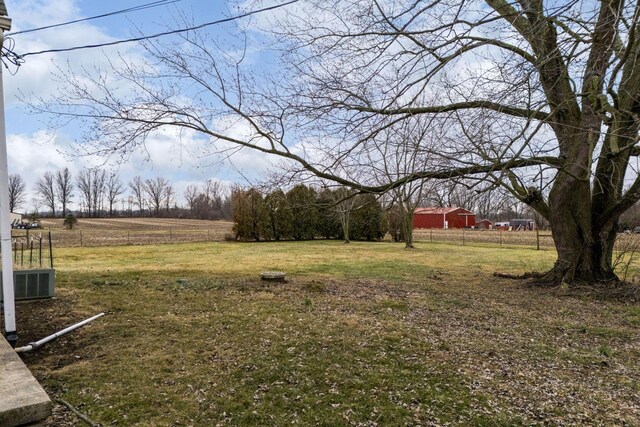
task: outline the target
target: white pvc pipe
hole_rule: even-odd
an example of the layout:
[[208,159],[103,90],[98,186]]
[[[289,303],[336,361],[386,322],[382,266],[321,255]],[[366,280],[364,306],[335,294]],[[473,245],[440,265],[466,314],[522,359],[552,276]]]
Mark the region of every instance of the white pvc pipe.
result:
[[[5,121],[4,100],[2,70],[3,66],[0,62],[0,245],[2,272],[3,294],[4,320],[5,334],[9,341],[14,346],[17,339],[16,332],[15,303],[14,287],[13,266],[11,250],[11,233],[9,209],[9,189],[7,151]],[[1,29],[0,32],[0,47],[2,46],[4,33]]]
[[15,351],[19,353],[30,351],[36,349],[49,342],[63,335],[89,323],[105,315],[104,312],[84,320],[68,327],[60,331],[46,337],[36,342],[32,342],[25,346],[16,348]]

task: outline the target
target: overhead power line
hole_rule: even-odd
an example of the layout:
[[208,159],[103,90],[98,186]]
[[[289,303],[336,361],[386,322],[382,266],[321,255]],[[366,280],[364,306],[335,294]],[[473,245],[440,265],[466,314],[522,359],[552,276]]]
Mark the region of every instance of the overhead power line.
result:
[[103,14],[80,19],[65,22],[56,24],[14,32],[8,33],[6,35],[14,36],[16,35],[34,32],[73,24],[86,21],[112,16],[125,13],[143,10],[160,6],[169,5],[183,0],[160,0],[152,2],[132,7]]
[[218,20],[205,23],[191,27],[163,32],[147,36],[143,36],[98,44],[84,45],[65,48],[42,50],[43,51],[30,52],[23,54],[17,56],[21,59],[30,56],[40,55],[50,53],[56,53],[104,47],[146,40],[196,30],[210,26],[233,21],[261,13],[277,9],[296,3],[301,0],[291,0],[277,5],[266,7],[248,12],[238,15]]

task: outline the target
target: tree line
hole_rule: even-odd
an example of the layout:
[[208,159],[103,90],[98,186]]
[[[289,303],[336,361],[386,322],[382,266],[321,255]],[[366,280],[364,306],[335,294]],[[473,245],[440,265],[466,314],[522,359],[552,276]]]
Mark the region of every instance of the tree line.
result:
[[234,224],[233,229],[236,239],[261,241],[278,240],[306,240],[318,238],[352,240],[365,240],[369,241],[380,240],[388,230],[389,220],[381,202],[372,194],[354,194],[353,190],[342,187],[333,189],[327,188],[318,189],[300,183],[286,192],[279,188],[266,192],[253,187],[248,189],[235,188],[232,192],[232,212]]
[[[147,216],[162,217],[179,217],[203,219],[231,219],[231,201],[229,191],[220,182],[208,180],[200,185],[189,185],[184,192],[185,206],[178,205],[176,198],[176,190],[169,180],[159,177],[143,179],[138,175],[125,184],[116,173],[108,174],[105,170],[96,168],[83,168],[75,178],[67,167],[56,171],[47,171],[38,177],[32,190],[33,213],[39,216],[66,217],[69,213],[82,217]],[[26,183],[20,174],[9,174],[9,206],[12,213],[25,208],[29,194]]]

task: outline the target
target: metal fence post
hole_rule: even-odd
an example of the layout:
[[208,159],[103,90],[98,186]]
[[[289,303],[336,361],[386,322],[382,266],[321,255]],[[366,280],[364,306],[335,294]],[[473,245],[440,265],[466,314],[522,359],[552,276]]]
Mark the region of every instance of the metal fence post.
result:
[[53,261],[52,244],[51,236],[51,232],[50,230],[48,234],[49,244],[49,250],[50,264],[50,268],[53,269],[54,267]]

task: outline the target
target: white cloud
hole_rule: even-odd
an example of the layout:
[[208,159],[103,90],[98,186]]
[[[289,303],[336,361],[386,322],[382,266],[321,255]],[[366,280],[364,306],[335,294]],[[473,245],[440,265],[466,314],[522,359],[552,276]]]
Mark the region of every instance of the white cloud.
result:
[[[118,55],[135,63],[143,60],[143,50],[132,43],[103,49],[93,49],[74,52],[29,56],[14,76],[5,73],[4,79],[7,110],[8,151],[10,173],[18,173],[24,178],[31,194],[37,179],[47,171],[55,171],[68,167],[74,177],[85,167],[103,165],[107,170],[117,173],[125,185],[137,174],[146,179],[158,176],[166,178],[175,186],[178,203],[183,203],[184,189],[191,184],[198,185],[209,179],[216,179],[224,183],[243,182],[245,178],[255,180],[273,166],[269,156],[256,150],[241,149],[230,143],[219,141],[214,146],[208,137],[189,131],[164,128],[148,137],[145,150],[133,153],[125,163],[117,164],[94,157],[77,157],[73,144],[78,129],[62,128],[55,133],[43,130],[43,125],[37,122],[42,118],[32,116],[19,101],[21,93],[28,99],[30,95],[46,98],[61,88],[55,77],[59,68],[79,73],[84,69],[110,70],[109,59]],[[55,29],[15,35],[15,52],[23,53],[63,47],[109,42],[118,39],[106,28],[89,21]],[[80,10],[76,0],[6,0],[14,32],[84,17],[88,14]],[[228,121],[217,124],[225,127],[225,134],[240,138],[250,135],[248,126]],[[126,91],[127,87],[121,84],[115,91]]]
[[69,142],[45,131],[39,131],[31,135],[18,135],[12,134],[7,136],[7,144],[9,168],[11,173],[20,173],[29,182],[28,176],[39,176],[47,170],[60,169],[68,166],[69,164],[62,153]]
[[[99,50],[88,50],[81,53],[54,53],[26,57],[24,63],[14,76],[5,76],[5,96],[8,107],[12,105],[21,97],[20,92],[27,97],[32,94],[45,97],[54,91],[56,87],[54,79],[58,64],[63,68],[65,63],[75,70],[106,62],[104,53]],[[29,33],[9,35],[15,43],[14,52],[22,54],[57,48],[109,42],[115,39],[99,28],[86,23],[78,23],[73,25]],[[13,32],[64,22],[82,17],[78,8],[73,0],[52,1],[38,0],[16,1],[7,1],[7,7],[13,22]]]
[[117,174],[125,186],[136,176],[140,176],[144,179],[159,176],[168,179],[174,187],[178,204],[184,204],[183,194],[188,185],[201,186],[208,178],[222,182],[226,186],[231,186],[233,182],[243,182],[243,175],[254,179],[258,178],[258,172],[270,166],[270,161],[263,155],[258,155],[255,151],[243,150],[235,154],[232,161],[214,153],[209,156],[195,155],[193,149],[199,147],[198,153],[204,152],[209,142],[194,134],[180,136],[182,141],[178,141],[178,132],[173,129],[164,129],[156,135],[151,136],[147,143],[147,152],[136,152],[126,162],[119,164],[100,158],[88,156],[74,156],[71,141],[63,134],[54,134],[43,131],[37,131],[31,134],[10,134],[7,139],[9,172],[20,174],[27,184],[29,195],[27,206],[31,210],[30,200],[35,194],[35,182],[47,171],[55,172],[68,166],[74,179],[83,168],[100,166],[109,173]]

